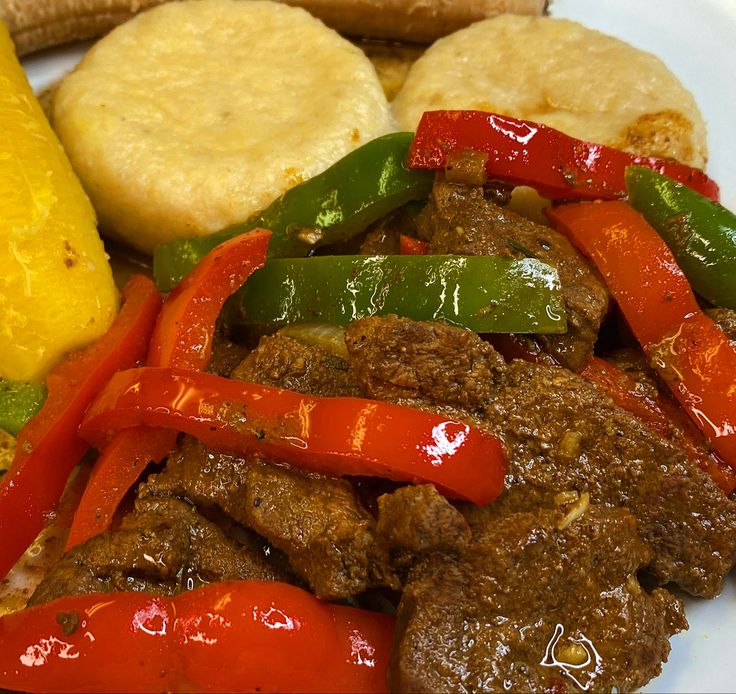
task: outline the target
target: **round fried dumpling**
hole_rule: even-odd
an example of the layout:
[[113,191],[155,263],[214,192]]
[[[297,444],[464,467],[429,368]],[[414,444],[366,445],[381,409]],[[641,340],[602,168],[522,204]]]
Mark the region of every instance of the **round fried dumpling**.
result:
[[439,109],[478,109],[544,123],[579,138],[641,154],[672,158],[702,169],[707,157],[705,125],[692,96],[658,58],[621,41],[568,20],[505,15],[479,22],[438,41],[414,64],[394,102],[395,113],[402,128],[414,130],[423,111]]
[[53,102],[53,123],[97,210],[102,230],[147,253],[157,244],[179,237],[204,235],[245,220],[262,209],[289,188],[319,173],[360,144],[394,129],[391,113],[374,69],[365,54],[303,10],[267,1],[191,0],[163,5],[144,13],[113,31],[90,50],[76,70],[63,80]]

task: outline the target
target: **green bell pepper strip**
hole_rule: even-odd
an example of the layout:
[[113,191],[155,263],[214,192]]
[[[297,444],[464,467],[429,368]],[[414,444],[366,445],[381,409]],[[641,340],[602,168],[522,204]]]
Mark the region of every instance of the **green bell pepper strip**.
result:
[[283,325],[292,323],[320,321],[344,325],[364,316],[394,314],[418,320],[442,320],[479,332],[542,333],[560,333],[566,331],[566,315],[557,271],[539,260],[526,258],[518,260],[489,256],[388,255],[384,256],[325,256],[302,259],[269,260],[230,301],[225,318],[232,325]]
[[46,388],[43,382],[23,382],[0,379],[0,428],[15,437],[25,423],[39,411],[46,397]]
[[362,231],[373,222],[406,203],[428,196],[433,182],[433,173],[408,169],[405,164],[413,133],[393,133],[367,143],[344,157],[324,172],[288,191],[261,213],[242,224],[231,227],[206,237],[177,240],[159,246],[154,253],[154,275],[159,291],[170,291],[200,259],[221,242],[255,228],[261,227],[272,230],[269,257],[303,257],[321,245],[345,241]]
[[717,306],[736,309],[736,215],[722,206],[697,193],[686,186],[652,170],[641,167],[628,167],[625,175],[630,204],[645,217],[648,222],[666,242],[695,291],[710,302]]

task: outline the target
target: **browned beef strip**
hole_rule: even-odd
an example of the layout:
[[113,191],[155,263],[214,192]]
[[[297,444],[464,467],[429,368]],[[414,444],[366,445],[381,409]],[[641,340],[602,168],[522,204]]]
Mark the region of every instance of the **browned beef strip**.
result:
[[402,573],[415,563],[417,559],[431,553],[454,553],[469,543],[471,534],[470,528],[464,517],[443,497],[439,494],[433,485],[408,485],[378,498],[378,520],[376,530],[377,541],[385,548],[386,555],[390,557],[393,566]]
[[497,509],[527,508],[535,497],[542,503],[548,503],[552,490],[574,489],[589,492],[596,502],[627,507],[637,517],[640,532],[655,553],[649,570],[662,582],[674,581],[693,594],[712,598],[720,592],[725,577],[736,559],[736,505],[727,499],[713,481],[679,449],[645,427],[637,418],[618,407],[596,386],[563,369],[513,361],[509,368],[505,386],[486,410],[484,421],[491,430],[500,435],[514,454],[509,480],[513,484]]
[[713,456],[712,446],[695,424],[680,407],[673,393],[650,365],[645,354],[640,349],[624,348],[605,354],[604,358],[625,372],[635,382],[636,394],[644,400],[650,400],[654,405],[663,409],[666,416],[666,427],[659,426],[655,431],[675,445],[683,448],[687,451],[693,447],[699,450],[702,457]]
[[630,348],[621,348],[602,355],[605,360],[611,362],[619,369],[623,371],[636,382],[637,392],[648,398],[656,400],[661,391],[660,384],[656,372],[649,364],[645,354],[640,349]]
[[171,498],[149,498],[136,501],[135,511],[125,517],[120,528],[97,536],[69,551],[51,568],[30,599],[29,605],[40,604],[64,595],[119,591],[143,591],[163,595],[171,595],[215,581],[246,579],[269,580],[286,580],[288,576],[270,563],[264,555],[227,537],[220,528],[199,515],[190,504]]
[[503,358],[488,344],[471,331],[450,329],[443,323],[418,322],[389,316],[381,319],[366,319],[353,323],[348,331],[346,342],[349,351],[352,373],[367,397],[379,400],[420,404],[427,401],[444,405],[456,405],[472,411],[481,411],[490,400],[506,368]]
[[430,202],[418,219],[419,235],[430,241],[432,254],[494,255],[518,258],[530,254],[556,267],[559,274],[567,312],[568,332],[560,335],[542,335],[537,339],[563,364],[576,372],[591,355],[608,303],[607,291],[574,247],[561,235],[549,227],[540,225],[496,204],[485,196],[483,188],[458,185],[438,179],[431,194]]
[[722,329],[731,342],[736,342],[736,313],[733,309],[721,308],[714,308],[706,310],[706,312]]
[[[472,333],[437,323],[414,323],[394,318],[365,318],[349,327],[346,340],[354,375],[369,395],[446,412],[450,416],[466,419],[502,438],[511,457],[505,493],[486,509],[467,511],[474,520],[551,505],[556,495],[567,490],[588,491],[595,503],[628,507],[638,520],[640,532],[653,551],[650,569],[660,582],[674,581],[693,594],[711,597],[720,591],[724,578],[736,559],[736,504],[728,500],[708,477],[675,446],[649,431],[636,417],[617,407],[603,391],[564,368],[516,361],[504,365],[492,348]],[[449,346],[461,344],[468,358],[447,362],[442,355],[449,351],[437,344],[445,340]],[[490,374],[480,390],[475,384],[466,392],[462,392],[469,372]]]
[[239,380],[288,389],[319,396],[358,396],[360,392],[349,370],[348,364],[345,360],[314,345],[308,345],[291,337],[277,333],[275,335],[263,337],[256,348],[232,371],[231,377]]
[[398,582],[375,543],[375,520],[362,506],[352,485],[348,482],[271,464],[257,457],[241,458],[212,451],[192,439],[187,439],[179,450],[173,454],[162,472],[151,476],[138,492],[143,498],[160,495],[187,498],[200,507],[215,507],[236,521],[252,529],[286,554],[294,571],[305,580],[316,594],[324,598],[339,599],[355,595],[374,585],[398,587]]
[[509,515],[474,527],[472,541],[450,554],[427,554],[413,566],[399,606],[396,635],[389,671],[389,688],[397,692],[515,692],[632,691],[658,674],[670,651],[668,637],[687,626],[680,601],[661,588],[647,594],[638,583],[635,572],[650,559],[648,547],[636,536],[636,520],[625,510],[592,506],[572,522],[559,510],[540,510]]
[[394,255],[399,254],[400,248],[400,229],[394,226],[390,226],[388,222],[381,221],[375,228],[369,230],[363,242],[360,247],[360,253],[364,255]]

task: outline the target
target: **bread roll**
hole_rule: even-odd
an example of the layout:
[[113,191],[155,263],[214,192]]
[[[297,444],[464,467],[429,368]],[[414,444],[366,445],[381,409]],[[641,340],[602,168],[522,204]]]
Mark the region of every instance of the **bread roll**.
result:
[[6,23],[15,44],[18,55],[23,55],[45,48],[101,35],[148,7],[159,4],[164,0],[0,0],[0,18]]
[[479,20],[504,13],[535,15],[542,14],[546,9],[548,0],[280,0],[306,9],[329,25],[346,34],[374,38],[425,43],[446,35]]
[[[305,8],[332,27],[351,35],[364,37],[422,42],[433,40],[470,23],[503,12],[515,12],[523,14],[539,14],[545,10],[548,0],[397,0],[280,0],[288,4]],[[0,0],[0,16],[8,25],[20,55],[54,45],[101,35],[140,11],[168,0]]]

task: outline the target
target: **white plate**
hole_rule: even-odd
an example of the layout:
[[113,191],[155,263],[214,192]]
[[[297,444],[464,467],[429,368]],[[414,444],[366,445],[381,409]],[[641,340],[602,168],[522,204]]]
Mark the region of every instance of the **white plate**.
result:
[[[658,55],[694,94],[708,125],[710,154],[708,173],[720,183],[724,204],[736,210],[736,136],[731,132],[736,126],[736,90],[733,85],[736,72],[736,0],[553,0],[552,15],[575,19],[591,27],[623,39],[638,47]],[[736,640],[736,591],[732,573],[725,591],[718,599],[711,601],[687,599],[687,616],[690,623],[690,631],[672,638],[672,653],[662,675],[648,685],[644,691],[649,693],[736,692],[736,675],[732,669]],[[81,48],[67,48],[35,56],[23,62],[35,89],[43,89],[75,64],[82,52]]]

